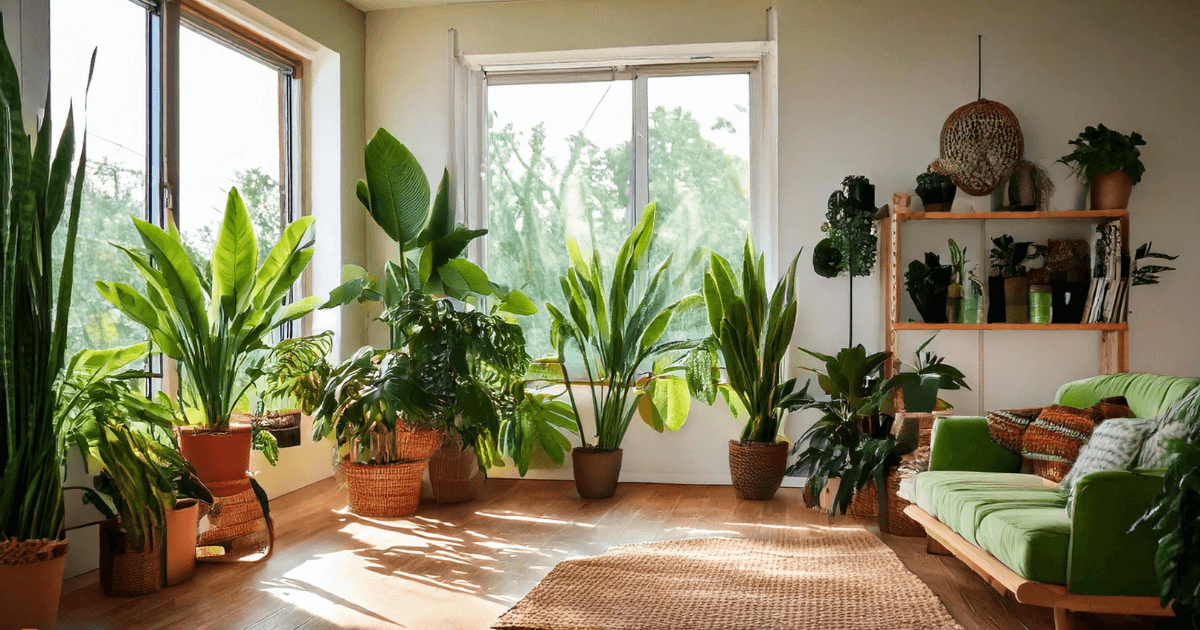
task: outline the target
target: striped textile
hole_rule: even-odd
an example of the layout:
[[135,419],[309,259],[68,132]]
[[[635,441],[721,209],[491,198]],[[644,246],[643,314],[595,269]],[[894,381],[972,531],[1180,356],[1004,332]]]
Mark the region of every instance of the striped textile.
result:
[[1078,409],[1062,405],[1051,405],[1043,409],[1037,420],[1033,422],[1025,432],[1021,454],[1033,473],[1055,482],[1061,481],[1078,457],[1080,449],[1092,434],[1094,428],[1104,420],[1103,414],[1096,408]]

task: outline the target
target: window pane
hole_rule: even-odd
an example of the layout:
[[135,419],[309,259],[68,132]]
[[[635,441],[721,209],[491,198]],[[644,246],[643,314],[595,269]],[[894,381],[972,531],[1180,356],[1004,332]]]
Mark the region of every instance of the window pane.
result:
[[550,320],[543,307],[548,300],[563,306],[558,278],[567,268],[566,236],[575,236],[585,254],[596,248],[610,270],[618,248],[629,230],[632,105],[632,83],[627,80],[616,81],[502,86],[488,87],[488,102],[490,107],[487,262],[489,276],[496,282],[522,290],[539,308],[538,316],[522,318],[530,355],[537,357],[553,353],[549,340]]
[[[95,289],[94,282],[99,279],[140,285],[140,276],[122,252],[108,243],[141,244],[130,217],[144,217],[146,200],[147,102],[147,15],[145,10],[127,0],[53,0],[51,7],[51,39],[52,115],[56,139],[65,123],[68,106],[74,105],[78,151],[84,120],[84,95],[91,52],[97,48],[96,66],[86,113],[88,159],[76,248],[67,355],[83,348],[105,348],[136,343],[145,339],[144,329],[117,312]],[[56,234],[55,247],[61,253],[66,233],[65,224]]]
[[250,213],[259,242],[261,256],[279,239],[283,225],[280,182],[288,179],[281,174],[280,75],[278,70],[184,26],[180,31],[180,169],[179,213],[180,229],[186,243],[200,256],[207,259],[215,244],[230,188],[236,186]]
[[[700,290],[709,250],[717,252],[739,269],[746,237],[750,232],[750,179],[749,74],[648,78],[649,140],[649,201],[657,202],[656,237],[649,260],[657,262],[673,254],[671,302]],[[672,338],[694,338],[707,334],[707,323],[702,311],[671,326]]]

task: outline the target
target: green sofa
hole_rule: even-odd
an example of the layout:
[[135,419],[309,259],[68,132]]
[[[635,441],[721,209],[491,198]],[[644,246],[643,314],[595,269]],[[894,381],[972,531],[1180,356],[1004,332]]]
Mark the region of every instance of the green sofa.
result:
[[[916,476],[912,496],[931,538],[952,538],[945,546],[985,575],[988,553],[1021,578],[1062,592],[1063,601],[1087,601],[1074,596],[1098,596],[1097,601],[1117,602],[1119,597],[1157,597],[1158,584],[1152,563],[1157,541],[1150,534],[1128,530],[1161,491],[1161,470],[1109,471],[1086,475],[1077,486],[1073,515],[1066,513],[1066,494],[1034,475],[1020,474],[1021,457],[991,442],[985,417],[949,417],[938,419],[933,428],[929,471]],[[1085,408],[1108,396],[1125,395],[1135,416],[1156,419],[1200,382],[1200,380],[1142,374],[1104,375],[1062,385],[1056,396],[1056,403]],[[1100,610],[1064,605],[1062,610]],[[957,538],[937,525],[947,526]]]

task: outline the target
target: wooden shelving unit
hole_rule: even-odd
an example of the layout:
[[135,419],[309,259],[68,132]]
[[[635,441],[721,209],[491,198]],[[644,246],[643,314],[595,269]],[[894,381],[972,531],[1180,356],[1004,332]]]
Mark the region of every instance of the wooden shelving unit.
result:
[[[899,320],[900,300],[904,290],[902,282],[903,268],[900,259],[900,224],[913,221],[954,222],[975,221],[979,223],[979,251],[989,251],[986,233],[986,221],[1085,221],[1097,223],[1121,221],[1124,254],[1129,255],[1129,213],[1127,209],[1098,211],[1080,210],[1033,212],[911,212],[908,208],[910,195],[899,193],[893,196],[893,203],[881,213],[881,237],[884,272],[882,276],[887,350],[898,357],[898,336],[901,331],[926,331],[957,330],[978,331],[980,385],[977,389],[983,406],[984,336],[987,331],[1100,331],[1100,367],[1103,374],[1127,372],[1129,367],[1129,323],[1031,324],[993,323],[981,324],[932,324],[920,322],[903,322]],[[889,377],[899,369],[896,361],[889,361],[885,371]],[[981,269],[986,269],[986,261],[981,261]]]

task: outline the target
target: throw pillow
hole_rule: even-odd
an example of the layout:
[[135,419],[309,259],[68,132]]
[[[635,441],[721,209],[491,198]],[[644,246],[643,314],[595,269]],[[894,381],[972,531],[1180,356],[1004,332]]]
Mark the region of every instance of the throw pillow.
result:
[[1104,420],[1102,413],[1094,408],[1078,409],[1062,405],[1052,405],[1043,409],[1037,420],[1026,430],[1021,453],[1033,473],[1055,482],[1061,481],[1067,473],[1078,456],[1079,450],[1091,435],[1095,426]]
[[1059,488],[1069,493],[1067,507],[1069,513],[1073,513],[1074,490],[1077,482],[1089,473],[1111,470],[1128,470],[1135,464],[1144,441],[1155,427],[1154,420],[1132,418],[1109,419],[1096,426],[1087,442],[1080,448],[1078,456],[1070,470],[1062,480]]
[[[1131,410],[1125,403],[1105,402],[1110,399],[1106,399],[1099,402],[1092,407],[1102,413],[1104,420],[1118,418],[1131,418],[1136,417]],[[1123,397],[1116,397],[1123,400]]]
[[1042,408],[1030,408],[1026,409],[1004,410],[989,412],[987,417],[990,436],[993,442],[1007,449],[1017,453],[1021,453],[1025,432],[1041,413]]
[[1122,395],[1123,396],[1116,396],[1103,398],[1099,401],[1102,403],[1106,403],[1120,405],[1128,407],[1129,405],[1126,397]]
[[1175,406],[1172,406],[1164,415],[1153,421],[1154,425],[1151,432],[1144,441],[1137,459],[1137,467],[1142,468],[1161,469],[1167,466],[1167,454],[1166,441],[1175,438],[1183,438],[1188,432],[1188,423],[1175,421]]

